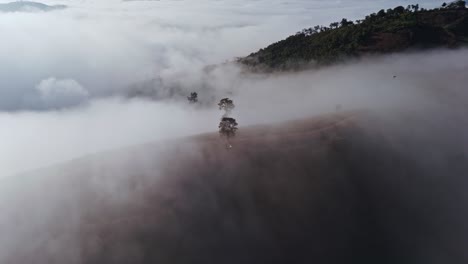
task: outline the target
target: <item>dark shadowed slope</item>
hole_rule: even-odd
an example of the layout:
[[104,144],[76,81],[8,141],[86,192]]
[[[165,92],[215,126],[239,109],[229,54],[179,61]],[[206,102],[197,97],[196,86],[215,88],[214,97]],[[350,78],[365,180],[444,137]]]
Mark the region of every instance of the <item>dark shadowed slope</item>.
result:
[[216,133],[188,139],[132,148],[82,159],[60,166],[17,178],[4,180],[0,186],[1,234],[0,260],[4,263],[229,263],[466,263],[468,256],[465,246],[468,241],[466,188],[468,167],[466,154],[453,140],[456,135],[450,133],[444,138],[435,137],[442,128],[427,136],[415,136],[415,129],[435,129],[429,124],[415,124],[409,115],[405,122],[410,125],[401,131],[401,123],[366,113],[342,113],[278,125],[243,128],[232,142],[233,148],[228,151]]

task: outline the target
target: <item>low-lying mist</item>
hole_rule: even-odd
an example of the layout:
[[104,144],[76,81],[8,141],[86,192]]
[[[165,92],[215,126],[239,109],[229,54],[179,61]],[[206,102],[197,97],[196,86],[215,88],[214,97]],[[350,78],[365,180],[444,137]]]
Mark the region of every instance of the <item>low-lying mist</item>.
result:
[[[200,92],[200,104],[194,105],[176,96],[163,100],[118,98],[94,100],[77,108],[50,112],[27,112],[3,114],[0,121],[9,127],[1,130],[4,137],[14,138],[1,155],[10,159],[1,163],[2,169],[13,173],[117,147],[121,149],[84,157],[65,164],[2,179],[0,209],[3,213],[0,217],[0,261],[15,263],[35,262],[100,263],[152,263],[156,261],[181,263],[222,262],[226,259],[254,263],[295,259],[326,263],[385,259],[384,263],[437,263],[448,258],[453,263],[463,263],[467,256],[464,249],[468,236],[464,226],[468,216],[465,188],[467,168],[466,74],[468,54],[466,50],[439,51],[368,58],[318,70],[295,73],[268,75],[249,74],[232,65],[226,65],[204,73],[205,90]],[[227,95],[237,104],[232,114],[239,123],[239,132],[228,151],[216,133],[188,138],[183,137],[205,132],[216,132],[221,113],[212,99]],[[311,129],[330,127],[326,132],[344,139],[341,144],[329,143]],[[248,126],[306,118],[290,128],[286,125],[265,129]],[[354,124],[341,129],[328,114],[354,118]],[[316,125],[305,119],[315,116]]]
[[[379,9],[406,3],[402,1],[343,1],[337,4],[324,1],[196,1],[121,1],[115,0],[97,1],[41,1],[49,5],[65,4],[67,8],[48,12],[12,12],[0,14],[0,29],[7,39],[0,44],[0,56],[3,61],[0,71],[0,128],[6,146],[0,150],[0,177],[10,175],[104,150],[177,136],[185,136],[217,129],[216,101],[224,97],[233,97],[237,106],[236,115],[242,126],[301,117],[332,109],[341,99],[352,100],[357,104],[369,97],[365,89],[372,87],[373,94],[396,90],[400,82],[409,81],[410,76],[395,80],[386,79],[398,70],[386,68],[385,63],[376,61],[382,68],[378,73],[368,74],[366,62],[355,68],[344,66],[313,72],[281,76],[251,76],[230,63],[217,66],[238,56],[244,56],[302,28],[317,24],[327,24],[342,17],[357,19]],[[196,108],[186,105],[186,96],[193,91],[199,92],[201,106]],[[435,1],[424,1],[427,7],[436,6]],[[361,80],[354,79],[355,73],[366,77]],[[346,86],[353,86],[354,91],[347,93]],[[393,61],[394,67],[406,63]]]
[[[362,260],[391,255],[400,260],[410,255],[423,263],[442,263],[450,256],[453,263],[463,263],[468,235],[463,227],[468,217],[465,192],[468,149],[468,90],[468,49],[438,50],[365,57],[337,65],[307,71],[269,74],[254,74],[230,61],[287,36],[300,28],[329,23],[344,17],[354,20],[377,10],[407,3],[403,1],[239,1],[107,1],[43,1],[47,4],[66,4],[68,8],[46,12],[17,12],[0,14],[0,30],[8,37],[0,43],[0,57],[4,58],[0,71],[0,182],[0,263],[146,263],[220,263],[248,263],[299,262],[312,256],[311,262],[334,263],[325,256],[332,256],[336,263],[344,263],[353,257]],[[238,140],[229,151],[217,136],[218,126],[222,113],[216,103],[224,97],[232,98],[236,107],[231,113],[239,124]],[[290,135],[282,122],[300,119],[306,129],[322,124],[344,138],[344,144],[335,146],[318,135],[300,127]],[[333,122],[343,117],[356,118],[356,123],[341,132]],[[258,129],[251,126],[280,123],[281,133],[274,134],[275,127]],[[192,92],[198,92],[199,102],[191,105],[186,98]],[[429,7],[440,2],[425,1]],[[308,124],[310,118],[318,118],[316,123]]]
[[[334,111],[338,106],[344,110],[354,110],[358,109],[393,112],[403,114],[408,111],[418,112],[421,116],[430,120],[433,115],[446,116],[446,122],[462,122],[467,110],[464,101],[467,95],[464,87],[468,77],[464,74],[468,66],[468,50],[438,50],[430,52],[395,55],[363,59],[332,67],[296,73],[263,75],[259,74],[250,74],[233,64],[222,65],[209,70],[180,73],[172,80],[179,88],[179,94],[167,95],[158,99],[141,97],[131,99],[119,96],[91,100],[76,107],[42,112],[21,111],[0,114],[0,135],[6,140],[0,152],[0,170],[4,176],[45,166],[101,151],[154,141],[216,131],[221,114],[216,105],[220,98],[231,97],[236,105],[233,115],[242,127],[256,124],[277,122],[308,117]],[[199,92],[199,105],[190,105],[185,96],[193,91]]]
[[[228,1],[205,0],[201,1],[122,1],[118,0],[90,1],[73,1],[45,0],[44,5],[64,4],[68,8],[46,12],[9,12],[0,14],[0,29],[6,41],[0,43],[0,56],[4,62],[0,68],[0,111],[43,111],[73,107],[95,99],[135,93],[135,87],[144,86],[156,93],[166,85],[158,80],[171,83],[174,76],[184,72],[201,70],[208,65],[218,64],[240,56],[244,56],[275,41],[284,38],[300,29],[317,24],[327,24],[342,17],[356,19],[382,8],[388,8],[406,1],[344,1],[336,4],[325,1],[248,1],[244,0]],[[427,7],[435,6],[435,1],[427,1]]]

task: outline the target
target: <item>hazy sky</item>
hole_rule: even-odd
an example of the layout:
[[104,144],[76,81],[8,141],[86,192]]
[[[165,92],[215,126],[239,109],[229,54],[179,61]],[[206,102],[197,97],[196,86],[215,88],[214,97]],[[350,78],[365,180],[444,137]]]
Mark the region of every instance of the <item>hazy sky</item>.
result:
[[[215,108],[194,111],[180,102],[169,101],[159,102],[137,99],[128,101],[120,98],[142,83],[151,83],[151,89],[159,89],[166,85],[175,85],[184,92],[208,86],[222,94],[227,91],[245,86],[235,76],[236,69],[217,72],[208,77],[197,74],[207,65],[218,64],[249,53],[288,36],[303,28],[337,21],[342,18],[357,19],[383,8],[411,4],[407,1],[345,0],[340,1],[284,0],[179,0],[143,1],[87,0],[53,1],[41,1],[47,4],[66,4],[68,9],[48,12],[22,12],[0,13],[0,31],[3,35],[0,48],[0,140],[4,141],[0,150],[0,177],[52,164],[102,150],[171,137],[216,130],[218,113]],[[439,1],[419,1],[426,8],[440,5]],[[249,122],[261,121],[263,117],[258,115]]]

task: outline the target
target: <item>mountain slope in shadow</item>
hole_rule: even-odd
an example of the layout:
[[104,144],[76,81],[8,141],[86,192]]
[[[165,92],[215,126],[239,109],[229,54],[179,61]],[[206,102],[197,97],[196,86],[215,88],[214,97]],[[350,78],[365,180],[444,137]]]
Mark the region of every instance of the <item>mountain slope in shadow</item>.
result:
[[[84,158],[60,166],[39,171],[13,179],[4,180],[0,188],[1,230],[8,235],[1,239],[0,260],[4,263],[343,263],[465,263],[468,256],[463,246],[468,241],[466,195],[464,189],[468,169],[466,156],[448,136],[441,143],[431,137],[413,137],[412,125],[401,131],[399,122],[390,124],[371,114],[360,112],[343,112],[289,123],[242,128],[232,142],[233,148],[227,149],[226,144],[216,133],[168,142],[130,148]],[[413,124],[420,129],[422,124]]]

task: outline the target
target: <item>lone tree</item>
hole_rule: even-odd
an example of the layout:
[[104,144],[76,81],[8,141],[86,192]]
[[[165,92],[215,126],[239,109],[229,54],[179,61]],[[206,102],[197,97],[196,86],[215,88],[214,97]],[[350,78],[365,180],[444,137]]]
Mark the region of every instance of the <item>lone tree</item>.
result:
[[192,92],[190,96],[188,97],[187,98],[190,103],[194,103],[198,102],[198,94],[196,92]]
[[223,98],[218,104],[220,110],[224,110],[226,113],[227,114],[231,112],[235,107],[235,104],[234,106],[233,101],[228,98]]
[[234,102],[228,98],[223,98],[218,104],[220,110],[224,110],[225,112],[222,117],[218,127],[219,128],[219,132],[221,136],[226,138],[227,143],[226,147],[228,148],[232,148],[232,146],[229,141],[229,139],[235,136],[238,124],[234,118],[230,117],[229,116],[231,112],[235,107],[236,106],[232,103]]
[[221,136],[225,136],[229,141],[229,138],[234,137],[237,129],[238,129],[237,126],[238,124],[234,118],[227,117],[223,117],[219,125],[219,132]]

